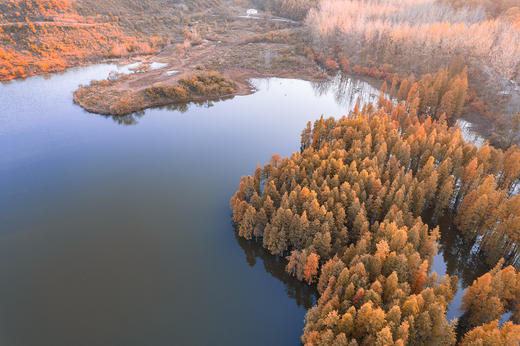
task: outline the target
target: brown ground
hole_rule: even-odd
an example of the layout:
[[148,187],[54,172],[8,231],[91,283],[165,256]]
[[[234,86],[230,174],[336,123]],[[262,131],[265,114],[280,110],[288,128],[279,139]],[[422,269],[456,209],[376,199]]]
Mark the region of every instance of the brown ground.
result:
[[[169,64],[164,68],[127,75],[115,80],[95,82],[88,86],[78,89],[74,94],[74,101],[89,112],[108,115],[123,115],[148,108],[181,102],[172,98],[158,100],[147,97],[144,90],[150,87],[175,86],[181,78],[205,71],[216,71],[236,84],[235,96],[249,94],[254,91],[248,82],[250,78],[263,77],[284,77],[311,80],[323,79],[324,75],[314,62],[305,57],[303,50],[307,36],[302,26],[297,23],[278,19],[260,14],[258,18],[241,18],[246,9],[234,8],[229,16],[225,18],[214,16],[206,18],[207,22],[202,21],[191,26],[191,32],[197,32],[195,41],[191,36],[193,44],[187,45],[180,42],[169,44],[157,55],[140,59],[144,63],[159,62]],[[188,101],[203,101],[200,96],[195,95]],[[167,71],[179,71],[175,74],[168,76]]]

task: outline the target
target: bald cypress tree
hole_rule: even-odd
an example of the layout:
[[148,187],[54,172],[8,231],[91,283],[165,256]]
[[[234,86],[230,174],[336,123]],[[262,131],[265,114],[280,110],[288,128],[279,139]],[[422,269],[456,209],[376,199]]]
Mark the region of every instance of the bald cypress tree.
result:
[[[274,255],[287,256],[287,273],[312,285],[316,282],[320,296],[316,305],[308,312],[302,341],[306,344],[328,344],[340,343],[363,344],[392,343],[402,345],[455,344],[455,328],[445,318],[447,306],[456,294],[457,280],[453,277],[439,278],[429,271],[436,251],[440,232],[435,223],[443,213],[456,215],[457,229],[469,239],[476,240],[491,262],[504,255],[510,263],[520,265],[520,197],[510,193],[518,180],[517,163],[520,159],[517,147],[505,152],[484,146],[480,150],[465,142],[457,129],[448,127],[444,116],[435,117],[443,97],[457,85],[453,78],[464,78],[442,69],[436,76],[426,76],[415,84],[414,78],[400,87],[402,101],[411,93],[409,104],[393,105],[385,102],[384,108],[360,107],[347,118],[318,120],[303,131],[301,150],[286,158],[276,156],[266,165],[257,169],[253,177],[244,177],[231,203],[238,235],[248,239],[255,237]],[[494,321],[501,312],[512,311],[514,320],[520,319],[517,296],[518,278],[513,272],[500,270],[489,274],[469,290],[463,306],[471,318],[471,328]],[[432,228],[421,219],[433,213]],[[424,111],[428,117],[415,114]]]
[[518,345],[520,342],[520,326],[516,325],[511,322],[508,322],[499,327],[498,320],[493,321],[493,322],[474,328],[465,335],[460,344],[461,346],[480,345],[486,346],[499,345]]

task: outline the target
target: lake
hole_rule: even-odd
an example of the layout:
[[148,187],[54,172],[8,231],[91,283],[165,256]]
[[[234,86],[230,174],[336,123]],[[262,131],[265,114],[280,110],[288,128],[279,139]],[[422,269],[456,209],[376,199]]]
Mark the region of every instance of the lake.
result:
[[[231,222],[229,200],[236,190],[241,176],[252,174],[258,163],[264,164],[276,153],[286,156],[299,149],[300,133],[308,121],[324,117],[347,115],[359,97],[363,103],[377,99],[378,91],[365,82],[338,77],[325,83],[273,78],[252,81],[257,93],[220,102],[150,110],[122,118],[107,117],[88,113],[72,103],[72,92],[81,84],[107,77],[112,70],[127,74],[129,69],[105,64],[75,69],[48,77],[36,77],[0,85],[0,333],[0,344],[25,346],[118,345],[299,345],[306,311],[315,301],[315,290],[285,275],[284,263],[255,244],[236,237]],[[443,231],[442,249],[433,266],[439,273],[462,274],[461,289],[477,277],[470,251],[447,231]],[[449,318],[459,316],[461,291],[450,308]]]
[[72,92],[81,84],[107,77],[115,65],[95,65],[44,78],[40,76],[0,85],[0,344],[29,346],[112,345],[267,345],[299,345],[306,311],[314,302],[313,290],[283,274],[283,264],[254,244],[237,240],[232,227],[229,200],[236,190],[241,176],[252,174],[258,162],[266,163],[272,154],[288,155],[299,149],[299,135],[309,119],[348,114],[359,96],[365,101],[376,97],[378,92],[366,83],[345,80],[341,83],[312,84],[304,81],[280,79],[253,80],[258,92],[209,105],[192,105],[183,110],[153,109],[136,116],[113,118],[90,114],[72,103]]

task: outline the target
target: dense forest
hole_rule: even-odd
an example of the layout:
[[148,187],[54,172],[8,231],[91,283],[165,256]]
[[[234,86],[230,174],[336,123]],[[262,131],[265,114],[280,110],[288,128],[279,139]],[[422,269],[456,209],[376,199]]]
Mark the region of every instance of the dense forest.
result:
[[469,69],[471,91],[468,96],[468,106],[464,116],[473,122],[481,121],[483,130],[494,145],[507,147],[507,140],[503,143],[502,138],[514,122],[512,116],[520,110],[520,99],[518,95],[520,78],[520,30],[520,3],[516,1],[456,1],[450,0],[344,1],[322,0],[317,7],[311,9],[306,19],[313,40],[311,56],[329,70],[342,69],[378,78],[384,77],[388,72],[395,72],[405,78],[411,74],[418,76],[433,72],[446,65],[456,56],[462,56]]
[[[456,113],[464,101],[466,68],[455,61],[451,66],[404,89],[393,86],[390,94],[397,93],[397,103],[389,99],[384,84],[377,106],[369,104],[355,109],[348,117],[321,119],[305,127],[301,137],[301,151],[283,159],[277,154],[263,167],[257,167],[253,176],[244,177],[231,201],[237,232],[240,237],[257,240],[274,255],[287,258],[287,273],[316,286],[320,294],[317,305],[308,312],[302,342],[311,345],[377,344],[382,345],[455,344],[513,344],[520,341],[520,276],[514,269],[520,262],[520,197],[516,194],[520,176],[520,151],[515,145],[505,152],[486,144],[479,148],[463,140],[459,128],[447,126],[447,117]],[[437,248],[439,230],[428,226],[446,214],[453,216],[454,227],[484,252],[490,265],[496,265],[495,269],[477,280],[467,291],[463,299],[464,314],[459,323],[446,321],[446,309],[457,291],[457,277],[440,278],[430,270]],[[505,312],[512,312],[511,322],[499,326],[497,322]]]

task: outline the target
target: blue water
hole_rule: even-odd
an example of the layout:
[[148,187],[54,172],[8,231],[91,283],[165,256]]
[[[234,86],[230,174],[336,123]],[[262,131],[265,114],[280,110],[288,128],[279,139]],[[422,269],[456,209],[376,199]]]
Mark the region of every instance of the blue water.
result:
[[186,112],[164,109],[149,110],[138,116],[116,119],[87,113],[72,102],[72,92],[81,84],[106,77],[115,65],[96,65],[45,78],[37,77],[0,86],[0,344],[31,346],[112,345],[299,345],[306,309],[313,301],[309,288],[283,275],[283,265],[254,245],[236,239],[231,223],[229,201],[243,175],[252,174],[258,162],[266,163],[272,154],[288,155],[299,149],[299,134],[309,119],[347,114],[359,96],[366,101],[378,93],[363,81],[324,85],[295,80],[273,79],[253,81],[259,92],[204,106],[191,105]]

